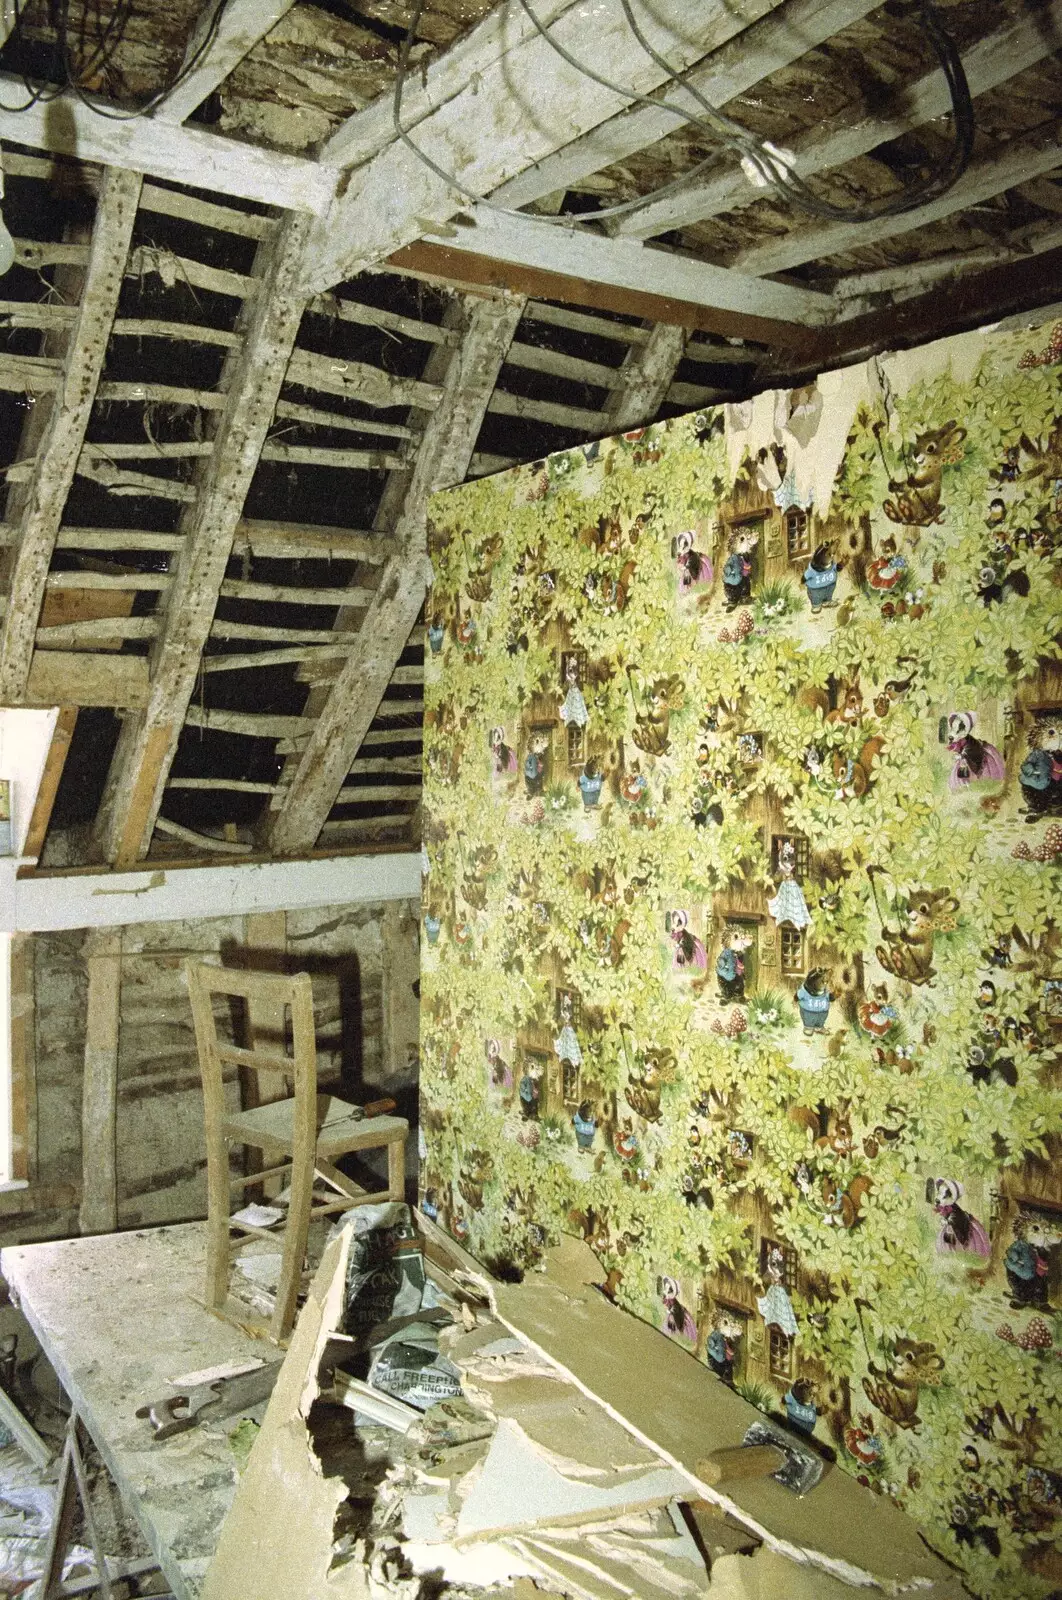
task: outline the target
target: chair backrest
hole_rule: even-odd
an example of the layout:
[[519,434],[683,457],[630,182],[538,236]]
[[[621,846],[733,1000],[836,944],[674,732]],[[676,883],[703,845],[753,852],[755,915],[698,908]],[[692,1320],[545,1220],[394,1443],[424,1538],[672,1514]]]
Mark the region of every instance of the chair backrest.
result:
[[[257,972],[188,961],[186,971],[207,1111],[223,1116],[223,1074],[225,1062],[259,1073],[282,1074],[293,1079],[296,1096],[316,1094],[316,1043],[311,979],[308,973],[289,975]],[[267,1050],[253,1042],[249,1047],[226,1043],[219,1037],[213,1003],[214,995],[240,998],[278,1015],[290,1008],[292,1019],[292,1055],[285,1053],[283,1030],[275,1045]]]

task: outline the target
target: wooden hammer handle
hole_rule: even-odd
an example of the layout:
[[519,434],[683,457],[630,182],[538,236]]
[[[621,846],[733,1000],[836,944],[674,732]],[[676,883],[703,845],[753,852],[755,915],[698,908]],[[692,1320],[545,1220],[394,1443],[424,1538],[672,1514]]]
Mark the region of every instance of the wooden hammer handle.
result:
[[721,1483],[738,1479],[770,1476],[786,1463],[786,1455],[777,1446],[766,1444],[717,1449],[697,1462],[696,1473],[701,1480],[713,1487]]

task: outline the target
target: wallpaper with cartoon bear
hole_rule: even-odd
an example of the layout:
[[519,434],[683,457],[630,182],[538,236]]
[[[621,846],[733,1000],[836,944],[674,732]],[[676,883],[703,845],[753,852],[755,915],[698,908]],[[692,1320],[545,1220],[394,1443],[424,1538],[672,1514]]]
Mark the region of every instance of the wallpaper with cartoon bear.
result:
[[1049,1596],[1062,1582],[1062,341],[1049,329],[973,334],[820,378],[816,385],[678,419],[447,492],[433,501],[426,697],[422,1197],[425,1210],[488,1262],[529,1267],[563,1230],[580,1232],[600,1255],[608,1294],[688,1348],[724,1382],[811,1435],[863,1482],[902,1505],[983,1597]]

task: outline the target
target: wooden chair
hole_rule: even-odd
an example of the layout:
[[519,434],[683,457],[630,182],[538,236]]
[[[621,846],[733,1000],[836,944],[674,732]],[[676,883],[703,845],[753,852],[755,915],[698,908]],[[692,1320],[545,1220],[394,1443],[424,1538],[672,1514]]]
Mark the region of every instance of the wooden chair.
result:
[[[279,1345],[292,1330],[310,1220],[360,1204],[403,1199],[407,1120],[391,1116],[364,1117],[359,1107],[317,1091],[316,1044],[311,981],[308,974],[276,975],[188,962],[186,968],[204,1092],[208,1191],[206,1305],[224,1316],[232,1256],[255,1237],[279,1239],[276,1231],[231,1218],[231,1189],[256,1185],[277,1174],[289,1174],[290,1190],[277,1301],[270,1324],[260,1330]],[[219,1038],[213,997],[236,997],[267,1010],[279,1021],[269,1049],[238,1047]],[[226,1109],[223,1073],[225,1063],[294,1080],[294,1096],[233,1113]],[[369,1195],[333,1165],[344,1153],[386,1147],[388,1154],[388,1187]],[[233,1143],[258,1149],[267,1165],[242,1177],[230,1174],[229,1149]],[[315,1176],[323,1180],[340,1198],[322,1201],[314,1193]],[[284,1008],[290,1009],[293,1054],[285,1053]]]

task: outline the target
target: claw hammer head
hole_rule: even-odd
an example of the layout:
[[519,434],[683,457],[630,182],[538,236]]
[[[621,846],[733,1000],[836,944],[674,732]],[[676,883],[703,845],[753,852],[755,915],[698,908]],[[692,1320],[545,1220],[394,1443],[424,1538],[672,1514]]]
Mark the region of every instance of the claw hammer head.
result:
[[189,1406],[189,1396],[178,1394],[138,1408],[135,1414],[137,1418],[149,1420],[157,1442],[194,1427],[194,1419]]

